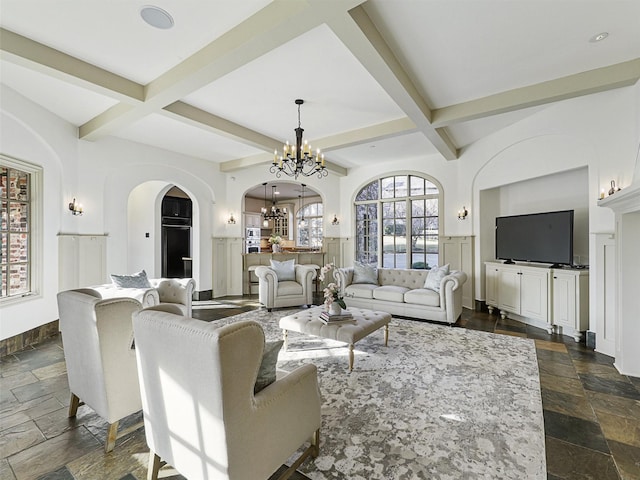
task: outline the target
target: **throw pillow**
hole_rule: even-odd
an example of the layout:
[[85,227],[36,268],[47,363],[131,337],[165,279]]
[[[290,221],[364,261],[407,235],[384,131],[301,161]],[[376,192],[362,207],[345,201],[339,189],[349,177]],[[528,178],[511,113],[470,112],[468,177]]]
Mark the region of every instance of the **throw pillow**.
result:
[[270,260],[271,267],[276,273],[278,281],[295,281],[295,259],[284,261],[280,261]]
[[254,388],[254,395],[265,388],[276,380],[276,366],[279,352],[283,344],[282,340],[271,342],[265,342],[263,356]]
[[146,274],[145,269],[139,272],[132,275],[118,275],[112,274],[111,277],[113,284],[118,287],[125,288],[150,288],[151,286]]
[[440,285],[441,281],[445,276],[449,274],[449,264],[440,267],[434,266],[429,272],[424,285],[424,289],[430,289],[436,292],[440,292]]
[[378,285],[378,276],[377,267],[372,265],[368,265],[358,262],[354,262],[353,284],[371,284]]

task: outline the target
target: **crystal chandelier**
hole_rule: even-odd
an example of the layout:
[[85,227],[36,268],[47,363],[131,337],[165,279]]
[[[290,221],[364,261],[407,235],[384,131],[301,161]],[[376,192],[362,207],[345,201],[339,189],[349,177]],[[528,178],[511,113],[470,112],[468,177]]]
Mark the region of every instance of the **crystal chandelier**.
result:
[[271,207],[267,209],[267,196],[266,192],[267,182],[263,183],[264,189],[264,198],[265,206],[261,210],[263,218],[263,226],[268,227],[269,220],[274,220],[284,218],[287,216],[287,211],[286,207],[281,209],[276,206],[275,194],[276,192],[276,185],[272,185]]
[[274,157],[273,162],[270,168],[270,173],[275,173],[279,179],[282,173],[297,179],[300,175],[307,177],[317,175],[319,179],[328,175],[325,165],[324,155],[320,153],[319,148],[314,155],[310,145],[302,139],[304,130],[301,126],[300,119],[300,107],[305,101],[301,99],[296,99],[294,104],[298,105],[298,127],[294,130],[296,134],[296,145],[290,145],[288,141],[283,147],[283,153],[279,156],[277,150],[274,150]]

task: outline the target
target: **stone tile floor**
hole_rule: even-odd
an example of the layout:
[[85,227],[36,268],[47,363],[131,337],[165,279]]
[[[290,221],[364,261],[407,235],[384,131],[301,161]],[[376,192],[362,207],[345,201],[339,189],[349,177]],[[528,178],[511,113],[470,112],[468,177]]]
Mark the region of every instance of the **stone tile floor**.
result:
[[[543,330],[512,320],[465,310],[458,327],[535,339],[536,343],[545,423],[548,479],[640,480],[640,379],[620,375],[614,367],[610,357],[599,354],[566,336],[548,334]],[[99,479],[132,480],[145,478],[148,453],[142,428],[118,440],[114,452],[104,455],[103,445],[107,424],[87,407],[81,406],[75,419],[67,419],[69,395],[62,345],[59,336],[47,342],[0,359],[0,479],[93,480]],[[212,321],[259,308],[256,297],[227,297],[194,310],[194,317]],[[123,420],[124,428],[141,420],[140,413]],[[184,478],[167,472],[168,478],[179,479]]]

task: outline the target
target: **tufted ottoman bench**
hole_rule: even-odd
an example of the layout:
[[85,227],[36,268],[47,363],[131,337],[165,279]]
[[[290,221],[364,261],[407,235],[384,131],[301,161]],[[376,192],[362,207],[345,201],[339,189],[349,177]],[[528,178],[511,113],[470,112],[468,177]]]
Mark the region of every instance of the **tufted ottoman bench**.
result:
[[349,344],[349,371],[353,371],[354,355],[354,344],[376,330],[384,326],[384,337],[385,347],[388,343],[388,325],[391,319],[391,314],[385,312],[354,308],[347,309],[353,314],[354,322],[348,323],[326,324],[320,320],[319,315],[325,308],[321,306],[306,310],[281,318],[278,325],[283,331],[284,349],[287,350],[287,332],[292,331],[344,342]]

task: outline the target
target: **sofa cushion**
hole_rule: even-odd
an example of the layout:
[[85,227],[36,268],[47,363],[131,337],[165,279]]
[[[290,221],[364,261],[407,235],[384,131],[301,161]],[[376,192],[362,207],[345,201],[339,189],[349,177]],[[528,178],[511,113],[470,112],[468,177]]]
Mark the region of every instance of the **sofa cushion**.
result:
[[440,306],[440,294],[430,289],[416,289],[407,291],[404,296],[404,301],[407,303],[429,306],[438,307]]
[[118,275],[112,274],[111,277],[113,284],[118,287],[125,288],[150,288],[151,286],[149,281],[145,270],[141,270],[141,271],[131,275]]
[[440,285],[442,280],[445,276],[449,274],[449,264],[439,267],[433,267],[429,272],[426,280],[424,286],[425,289],[429,289],[439,293],[440,289]]
[[[352,297],[369,299],[373,299],[373,292],[377,287],[376,285],[368,284],[351,284],[345,288],[345,297]],[[347,302],[348,305],[348,299]]]
[[279,352],[283,344],[282,340],[279,341],[265,342],[265,344],[262,361],[259,370],[256,382],[254,386],[254,394],[265,388],[276,380],[276,366]]
[[295,281],[279,281],[278,284],[278,296],[289,295],[303,295],[303,286]]
[[373,290],[373,298],[379,300],[395,302],[403,302],[405,293],[409,291],[409,289],[405,287],[386,285],[388,286],[381,286]]
[[353,284],[371,284],[378,285],[378,278],[377,267],[371,265],[367,265],[360,262],[354,262]]
[[289,260],[283,261],[270,260],[271,267],[276,273],[279,282],[286,281],[295,281],[295,262],[294,258]]

